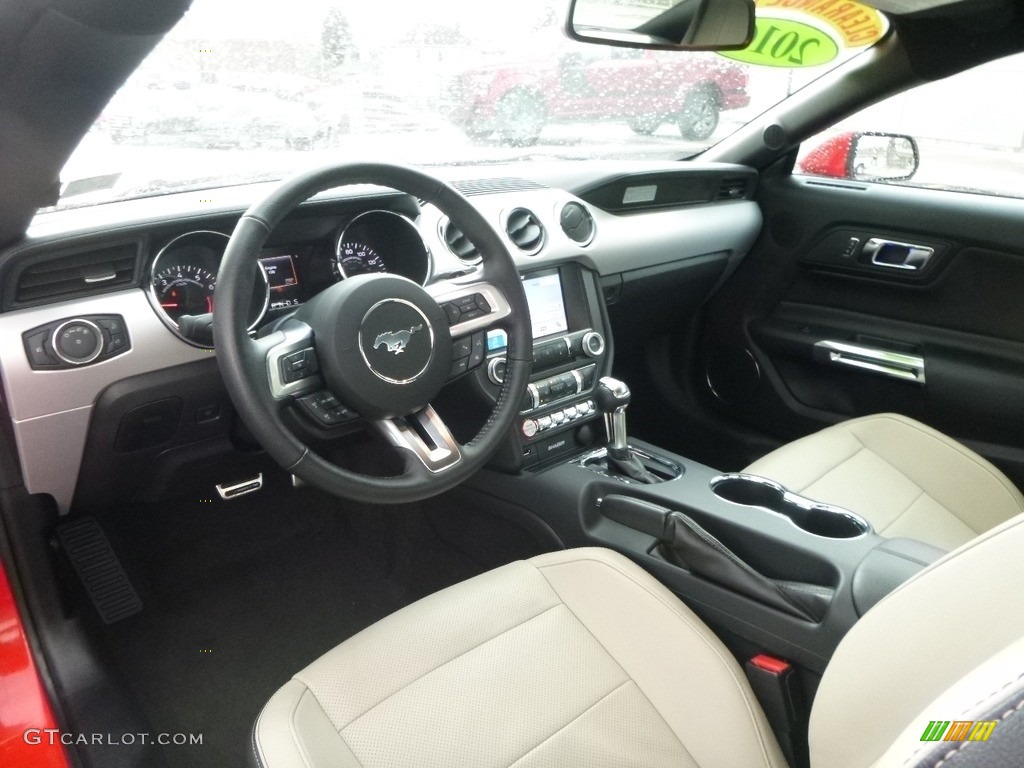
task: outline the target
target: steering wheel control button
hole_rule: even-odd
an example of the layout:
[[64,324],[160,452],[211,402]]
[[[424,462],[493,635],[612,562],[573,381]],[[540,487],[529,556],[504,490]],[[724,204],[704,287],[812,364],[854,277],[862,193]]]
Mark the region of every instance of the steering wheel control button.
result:
[[455,378],[467,372],[469,368],[468,364],[470,359],[466,357],[460,359],[454,360],[451,367],[449,378]]
[[330,391],[322,390],[315,393],[298,398],[298,402],[306,413],[313,417],[319,423],[326,426],[333,426],[358,419],[358,414],[342,405]]
[[482,364],[485,356],[485,334],[482,330],[473,334],[471,341],[471,351],[469,361],[469,368],[474,369]]
[[443,308],[448,319],[449,325],[453,325],[486,316],[492,311],[489,303],[481,293],[476,293],[471,295],[463,296],[444,304]]
[[320,370],[315,353],[312,347],[304,350],[300,350],[284,356],[280,359],[281,378],[286,385],[312,376]]
[[454,341],[452,347],[452,355],[454,359],[468,358],[472,352],[473,344],[472,337],[464,337]]

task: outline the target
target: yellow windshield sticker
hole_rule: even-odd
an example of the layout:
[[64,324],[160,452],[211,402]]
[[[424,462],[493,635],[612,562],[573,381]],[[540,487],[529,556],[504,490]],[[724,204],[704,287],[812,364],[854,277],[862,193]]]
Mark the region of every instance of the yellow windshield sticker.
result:
[[839,45],[849,48],[869,45],[880,39],[887,29],[885,18],[876,10],[849,0],[757,0],[758,18],[765,16],[772,16],[771,11],[775,9],[797,13],[823,21],[837,32]]
[[803,23],[784,19],[758,18],[756,34],[750,45],[742,50],[720,52],[723,56],[751,64],[790,68],[816,66],[830,62],[838,55],[839,48],[836,42],[824,31]]
[[878,11],[848,0],[757,0],[757,18],[754,38],[747,48],[736,51],[720,51],[720,55],[746,63],[771,67],[794,68],[819,66],[833,61],[844,51],[866,47],[880,39],[887,30],[887,21]]

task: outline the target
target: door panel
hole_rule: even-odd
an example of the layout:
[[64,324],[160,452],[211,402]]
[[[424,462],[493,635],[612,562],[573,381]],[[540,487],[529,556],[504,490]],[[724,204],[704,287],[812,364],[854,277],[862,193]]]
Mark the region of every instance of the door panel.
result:
[[[745,368],[749,381],[727,388],[743,397],[704,397],[716,411],[783,442],[846,418],[882,411],[904,412],[970,444],[1007,471],[1019,485],[1024,485],[1024,201],[944,191],[786,177],[763,180],[757,196],[765,214],[765,229],[751,254],[708,306],[694,381],[740,369],[720,362],[753,354],[758,366]],[[903,268],[908,258],[917,269]]]

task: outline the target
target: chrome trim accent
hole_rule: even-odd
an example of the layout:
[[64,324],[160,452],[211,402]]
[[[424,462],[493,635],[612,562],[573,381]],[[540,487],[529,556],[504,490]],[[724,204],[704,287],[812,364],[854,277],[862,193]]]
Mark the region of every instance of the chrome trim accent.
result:
[[527,386],[527,391],[531,398],[533,404],[532,407],[522,412],[525,413],[540,408],[541,404],[540,403],[539,390],[535,383],[529,383]]
[[229,500],[261,490],[263,486],[263,474],[259,473],[256,477],[230,485],[218,484],[215,487],[219,495],[222,500]]
[[[871,238],[863,246],[862,253],[871,256],[871,264],[878,267],[911,271],[918,271],[924,268],[934,254],[934,248],[910,243],[889,240],[884,238]],[[894,246],[908,249],[908,253],[903,262],[899,263],[883,262],[878,260],[880,252],[887,246]]]
[[[577,465],[606,479],[614,479],[626,484],[646,485],[633,479],[620,475],[611,475],[601,469],[607,467],[607,447],[601,447],[590,451],[568,462]],[[674,476],[670,478],[661,482],[671,482],[680,478],[684,473],[681,465],[664,457],[634,446],[629,446],[630,452],[643,459],[664,469],[666,473]],[[599,508],[603,498],[596,501]]]
[[[70,365],[78,366],[88,364],[94,361],[103,353],[104,345],[104,338],[101,329],[93,322],[80,318],[73,318],[59,325],[53,332],[50,341],[53,352],[60,360]],[[72,324],[79,324],[88,326],[96,333],[98,341],[97,348],[91,356],[86,359],[76,361],[66,357],[62,354],[58,346],[57,341],[58,336],[64,328]]]
[[[346,236],[351,228],[361,219],[370,215],[385,214],[398,218],[413,231],[423,247],[424,263],[424,278],[417,283],[422,287],[432,274],[431,252],[418,226],[411,220],[402,214],[386,209],[372,209],[358,214],[345,224],[335,243],[334,250],[334,260],[343,279],[348,277],[345,273],[340,261],[339,247],[345,242]],[[391,272],[384,272],[388,274],[398,274]]]
[[[434,355],[435,335],[433,327],[426,316],[415,304],[403,299],[388,298],[377,302],[367,310],[360,322],[360,328],[357,338],[357,343],[362,359],[371,372],[380,379],[386,382],[394,384],[406,384],[414,382],[426,371],[433,359]],[[429,333],[430,355],[420,371],[408,379],[400,380],[386,376],[375,369],[367,357],[363,347],[362,325],[368,315],[382,305],[391,302],[403,304],[413,308],[422,319]]]
[[[579,200],[573,199],[557,203],[555,207],[555,217],[559,224],[559,229],[566,238],[567,241],[578,247],[584,248],[593,242],[597,233],[597,223],[595,218],[588,205]],[[590,218],[592,226],[592,230],[589,238],[583,242],[578,242],[571,239],[561,226],[561,215],[563,211],[570,203],[576,203],[586,210]]]
[[511,308],[503,294],[498,288],[487,282],[476,282],[460,284],[444,281],[424,287],[439,305],[465,296],[479,293],[484,296],[491,308],[491,312],[483,317],[458,323],[450,328],[451,337],[458,337],[487,327],[499,320],[511,315]]
[[[725,502],[737,506],[758,508],[782,518],[805,534],[834,541],[848,541],[862,538],[873,531],[871,524],[859,515],[842,507],[812,500],[791,491],[775,481],[756,475],[741,473],[724,473],[709,480],[709,486],[718,498]],[[807,511],[817,510],[838,515],[851,521],[862,532],[852,537],[835,537],[814,533],[803,528],[787,515],[760,504],[743,504],[731,501],[718,494],[714,489],[718,484],[732,480],[742,480],[759,484],[781,493],[783,500]]]
[[457,227],[448,216],[442,214],[437,223],[437,236],[448,252],[461,264],[468,266],[475,266],[480,264],[483,260],[482,253],[477,249],[477,257],[470,259],[464,259],[454,252],[448,242],[445,234],[449,226],[455,226],[462,232],[461,228]]
[[[225,247],[230,238],[223,233],[212,230],[194,230],[174,237],[160,249],[147,270],[145,279],[146,283],[145,291],[152,307],[161,321],[173,334],[186,343],[201,349],[210,349],[214,347],[201,344],[184,336],[175,322],[166,314],[161,306],[153,284],[153,279],[158,270],[157,266],[160,260],[168,250],[182,239],[196,235],[217,235],[225,239]],[[270,299],[270,290],[269,281],[264,266],[257,261],[257,265],[266,287],[264,304],[262,310],[255,321],[246,328],[251,331],[259,326],[268,311]],[[217,263],[217,272],[224,254],[222,250]]]
[[901,380],[914,382],[922,385],[926,383],[924,357],[884,350],[853,343],[825,340],[814,343],[814,350],[823,350],[827,356],[827,362],[851,367]]
[[[596,331],[591,330],[585,333],[581,340],[581,346],[585,354],[590,357],[597,357],[604,353],[605,349],[605,341],[603,335]],[[598,341],[598,350],[592,352],[589,347],[589,341],[596,338]]]
[[577,381],[577,390],[575,395],[581,394],[584,388],[583,379],[581,371],[581,368],[576,368],[569,371]]
[[95,284],[104,282],[115,279],[117,275],[116,272],[97,277],[85,277],[83,281],[87,284]]
[[[381,430],[388,441],[397,448],[411,451],[431,473],[436,474],[447,470],[459,463],[462,457],[458,444],[432,406],[428,405],[421,410],[402,418],[387,419],[374,422]],[[427,445],[420,435],[405,420],[415,419],[421,430],[426,433],[434,443],[433,447]]]
[[[534,210],[523,205],[518,204],[501,211],[499,219],[501,225],[500,231],[507,241],[518,253],[528,257],[534,256],[540,253],[548,243],[548,229],[543,220]],[[522,248],[512,240],[508,230],[508,222],[512,213],[519,210],[524,211],[536,220],[541,230],[540,242],[532,249]]]
[[266,351],[266,365],[271,393],[275,400],[281,400],[294,395],[316,390],[322,387],[322,376],[318,374],[293,382],[285,383],[280,374],[280,362],[283,357],[294,352],[307,349],[313,349],[313,333],[311,328],[303,323],[300,327],[294,326],[274,333],[265,340],[267,343],[279,336],[280,340]]
[[498,357],[493,357],[488,360],[487,369],[487,376],[492,383],[500,386],[504,381],[504,376],[499,376],[497,372],[499,363],[503,362],[507,364],[507,358],[503,356]]

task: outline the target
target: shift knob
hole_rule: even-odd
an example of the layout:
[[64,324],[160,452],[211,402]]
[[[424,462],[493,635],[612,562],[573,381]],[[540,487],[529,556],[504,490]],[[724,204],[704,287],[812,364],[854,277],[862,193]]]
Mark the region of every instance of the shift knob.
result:
[[631,393],[627,385],[620,380],[609,377],[601,377],[595,392],[595,400],[598,408],[602,413],[609,414],[620,408],[625,408],[630,402]]
[[595,401],[599,409],[603,413],[608,440],[608,450],[611,455],[622,456],[628,454],[625,410],[630,401],[630,390],[624,382],[610,377],[603,377],[599,379],[595,394]]

